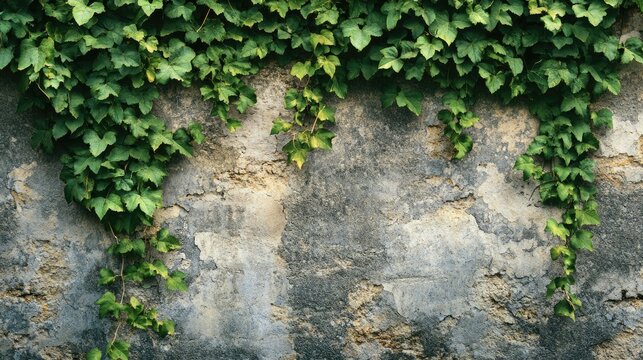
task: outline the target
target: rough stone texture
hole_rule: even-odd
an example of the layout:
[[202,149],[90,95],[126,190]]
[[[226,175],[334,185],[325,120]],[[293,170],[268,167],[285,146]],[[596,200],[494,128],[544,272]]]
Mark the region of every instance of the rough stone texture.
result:
[[[301,172],[286,164],[279,149],[288,139],[268,136],[272,119],[282,113],[282,96],[293,80],[282,70],[268,69],[252,80],[258,94],[258,103],[245,118],[245,126],[231,135],[209,116],[209,105],[200,100],[196,89],[168,88],[153,110],[173,127],[195,120],[204,123],[208,137],[194,158],[174,162],[165,185],[165,207],[156,214],[155,223],[168,227],[186,244],[180,253],[166,256],[166,263],[189,274],[190,292],[179,294],[153,289],[131,291],[177,322],[177,336],[165,340],[139,333],[123,332],[134,342],[133,359],[636,359],[643,356],[643,162],[643,73],[637,66],[625,68],[622,96],[605,96],[597,106],[610,106],[614,112],[614,130],[604,132],[598,159],[602,225],[597,228],[596,251],[579,257],[579,288],[587,310],[574,322],[552,316],[552,302],[544,298],[544,286],[560,267],[549,260],[549,248],[555,241],[543,232],[545,220],[557,211],[542,207],[530,196],[534,185],[524,183],[511,165],[537,131],[537,123],[521,105],[504,108],[490,101],[481,101],[476,109],[482,120],[473,130],[475,149],[462,161],[453,163],[435,116],[440,107],[436,97],[426,98],[420,119],[402,110],[381,110],[376,91],[355,88],[348,100],[337,103],[337,135],[333,151],[315,153]],[[101,290],[96,284],[98,268],[113,261],[103,253],[111,237],[78,206],[65,204],[56,159],[30,151],[28,144],[32,114],[15,115],[17,95],[9,79],[0,81],[0,348],[1,359],[68,359],[103,343],[112,323],[98,320],[94,302]]]

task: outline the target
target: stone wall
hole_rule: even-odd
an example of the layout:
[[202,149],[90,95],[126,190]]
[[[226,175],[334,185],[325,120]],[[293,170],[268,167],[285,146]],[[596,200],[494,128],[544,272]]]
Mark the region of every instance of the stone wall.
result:
[[[156,224],[169,227],[185,244],[182,252],[164,258],[168,264],[189,273],[189,292],[172,293],[154,288],[132,292],[177,322],[177,336],[165,339],[138,333],[123,333],[134,342],[133,359],[636,359],[643,356],[643,104],[643,71],[634,65],[625,69],[621,97],[605,96],[600,102],[614,110],[614,129],[604,132],[597,160],[601,226],[596,229],[595,252],[580,255],[578,284],[586,309],[575,322],[551,316],[553,303],[544,297],[544,287],[560,267],[549,260],[549,248],[556,241],[543,232],[545,220],[557,211],[540,206],[529,185],[511,167],[538,129],[524,106],[502,107],[490,101],[481,101],[475,109],[483,120],[473,129],[474,149],[462,162],[449,162],[450,150],[434,117],[440,106],[437,96],[426,98],[420,119],[403,110],[381,110],[377,91],[356,88],[346,101],[337,102],[337,134],[332,151],[314,153],[301,171],[287,165],[280,148],[288,139],[268,136],[273,119],[284,112],[281,98],[292,80],[284,71],[272,67],[253,79],[259,102],[244,119],[244,127],[231,135],[209,113],[209,105],[201,100],[196,89],[168,88],[153,110],[174,127],[198,120],[204,124],[208,138],[193,158],[175,162],[165,183],[165,207],[156,214]],[[98,268],[113,260],[103,253],[111,238],[80,206],[65,204],[56,157],[39,154],[29,148],[31,114],[15,115],[17,94],[10,79],[0,80],[0,359],[69,359],[104,343],[111,321],[98,320],[94,302],[103,290],[96,284]]]

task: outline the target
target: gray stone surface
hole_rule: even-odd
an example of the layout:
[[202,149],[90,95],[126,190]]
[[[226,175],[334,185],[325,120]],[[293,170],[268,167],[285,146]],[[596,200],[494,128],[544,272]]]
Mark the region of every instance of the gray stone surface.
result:
[[[538,128],[523,106],[502,107],[490,101],[481,101],[476,109],[482,120],[473,130],[475,149],[462,161],[453,163],[434,114],[441,108],[436,97],[426,98],[420,119],[402,110],[381,110],[376,91],[356,88],[346,101],[337,102],[337,135],[333,151],[314,153],[301,172],[286,164],[280,148],[288,139],[268,136],[272,119],[284,114],[281,97],[293,80],[282,70],[268,69],[253,79],[259,102],[244,119],[244,127],[231,135],[209,116],[209,105],[199,99],[196,89],[168,88],[154,108],[173,128],[195,120],[204,123],[208,137],[194,158],[174,162],[165,185],[165,207],[156,214],[156,226],[168,226],[185,244],[182,252],[165,257],[167,264],[189,273],[190,290],[179,294],[153,289],[131,291],[177,322],[177,336],[161,340],[147,334],[123,332],[134,342],[133,359],[636,359],[643,357],[643,166],[643,74],[637,66],[625,68],[621,97],[605,96],[598,106],[610,106],[615,114],[614,129],[602,134],[603,146],[598,155],[601,226],[597,228],[596,251],[579,256],[579,289],[587,308],[575,322],[552,317],[552,302],[544,298],[544,286],[560,269],[549,260],[549,247],[556,241],[543,232],[545,220],[557,211],[542,207],[530,195],[534,185],[524,183],[511,166]],[[113,260],[103,254],[111,238],[82,208],[64,203],[57,159],[30,151],[28,143],[32,114],[15,115],[17,95],[9,79],[0,81],[0,311],[0,359],[68,359],[103,343],[112,323],[98,319],[94,302],[102,290],[96,284],[98,268]]]

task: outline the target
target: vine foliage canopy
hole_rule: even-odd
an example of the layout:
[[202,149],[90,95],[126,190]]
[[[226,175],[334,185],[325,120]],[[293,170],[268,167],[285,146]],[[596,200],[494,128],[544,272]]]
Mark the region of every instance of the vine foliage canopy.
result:
[[591,225],[598,225],[594,163],[590,155],[600,146],[594,130],[612,125],[612,111],[592,108],[592,100],[604,93],[620,93],[619,64],[643,61],[643,43],[639,37],[619,33],[626,18],[643,9],[643,0],[263,0],[4,0],[0,5],[0,68],[17,74],[22,95],[18,110],[40,109],[32,139],[32,147],[59,152],[63,168],[60,175],[67,201],[82,204],[114,233],[114,243],[107,251],[119,259],[119,266],[99,270],[99,283],[109,288],[97,302],[100,317],[114,318],[116,326],[103,352],[96,347],[87,354],[89,359],[128,359],[130,344],[117,336],[122,324],[152,330],[162,336],[174,334],[174,322],[159,317],[155,309],[142,304],[136,297],[126,298],[126,285],[161,278],[169,290],[186,291],[185,273],[168,269],[157,254],[180,249],[180,242],[164,228],[145,240],[135,235],[151,225],[154,212],[163,205],[161,188],[169,162],[174,155],[191,156],[194,144],[205,140],[199,123],[172,132],[151,111],[161,86],[172,82],[199,87],[203,98],[212,102],[212,111],[232,132],[242,125],[241,115],[257,102],[254,89],[243,80],[271,62],[288,67],[298,84],[286,92],[283,103],[292,116],[274,119],[271,134],[288,133],[284,150],[289,161],[301,168],[312,150],[332,148],[334,111],[327,101],[333,97],[344,99],[355,80],[369,80],[382,90],[382,106],[397,105],[419,116],[424,93],[438,89],[444,106],[437,114],[453,147],[453,159],[461,159],[473,148],[473,140],[466,130],[480,120],[471,109],[479,95],[491,94],[506,105],[525,100],[540,123],[539,133],[514,167],[538,184],[541,202],[563,209],[561,219],[548,219],[545,230],[559,240],[551,250],[551,258],[562,263],[562,272],[547,285],[547,296],[559,295],[553,312],[573,319],[583,304],[573,291],[577,251],[593,250]]

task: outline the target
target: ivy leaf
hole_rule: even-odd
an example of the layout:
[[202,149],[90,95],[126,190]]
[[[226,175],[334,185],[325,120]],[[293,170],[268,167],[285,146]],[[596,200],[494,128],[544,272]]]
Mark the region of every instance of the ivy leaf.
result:
[[123,205],[121,199],[117,194],[112,193],[105,197],[95,197],[90,199],[87,203],[87,207],[90,209],[94,208],[94,211],[101,221],[108,211],[120,212],[124,211]]
[[555,220],[551,218],[547,220],[547,225],[546,223],[545,231],[550,233],[555,236],[559,237],[562,241],[566,240],[569,235],[569,230],[563,225],[565,224],[560,224]]
[[136,163],[130,168],[136,175],[138,179],[144,182],[148,181],[151,182],[159,187],[163,180],[166,175],[165,171],[159,166],[161,164],[153,164],[147,165],[140,163]]
[[591,2],[588,8],[586,8],[582,5],[579,4],[571,6],[574,13],[578,18],[587,18],[590,23],[594,26],[599,26],[603,19],[607,14],[606,10],[608,8],[598,2]]
[[86,360],[101,360],[102,358],[102,352],[97,348],[92,348],[86,355]]
[[199,123],[193,122],[191,123],[190,123],[188,127],[188,131],[194,142],[198,144],[202,144],[204,142],[205,138],[202,125]]
[[415,45],[426,60],[431,59],[436,53],[444,49],[443,43],[439,39],[435,38],[429,40],[425,35],[421,35],[416,41]]
[[487,25],[489,21],[489,14],[486,12],[484,10],[480,5],[475,5],[475,7],[471,8],[468,9],[467,12],[470,20],[473,25],[478,24]]
[[442,100],[443,105],[447,106],[455,115],[466,112],[466,106],[464,102],[457,93],[453,92],[448,92],[443,95]]
[[569,176],[571,174],[571,170],[569,167],[559,166],[555,166],[554,169],[554,171],[558,177],[561,181],[565,181]]
[[574,308],[566,299],[562,299],[555,305],[554,309],[554,313],[558,316],[572,318],[570,319],[575,320]]
[[157,320],[156,325],[154,330],[160,335],[158,336],[164,337],[168,335],[174,335],[175,333],[175,325],[173,321],[169,320],[161,320],[163,321],[158,321]]
[[148,17],[156,10],[162,9],[163,5],[163,1],[161,0],[138,0],[137,3],[139,6]]
[[523,72],[524,65],[522,59],[518,58],[513,58],[509,57],[507,58],[506,59],[507,63],[509,66],[513,75],[516,76]]
[[578,222],[578,226],[593,225],[600,225],[600,220],[598,214],[596,210],[588,209],[575,209],[575,217]]
[[337,66],[340,66],[340,61],[338,57],[334,55],[327,56],[317,56],[317,64],[322,67],[322,68],[327,75],[332,78],[334,76]]
[[310,135],[309,143],[310,147],[314,149],[319,148],[323,149],[328,150],[332,148],[332,144],[331,140],[335,137],[334,133],[326,129],[318,129]]
[[382,35],[382,28],[374,24],[368,24],[360,28],[359,23],[360,25],[359,19],[351,19],[343,22],[340,26],[342,30],[343,36],[350,39],[350,43],[359,51],[363,50],[371,41],[371,37],[377,37]]
[[87,4],[87,0],[68,0],[67,2],[72,8],[72,15],[77,24],[82,26],[83,25],[90,21],[92,17],[96,14],[103,13],[105,9],[103,4],[99,2],[94,2],[88,6]]
[[592,159],[584,159],[579,162],[577,166],[573,167],[571,170],[571,179],[575,179],[579,176],[584,180],[589,182],[593,182],[595,177],[594,170],[595,164]]
[[130,344],[121,340],[117,340],[107,346],[107,354],[110,360],[128,360]]
[[102,164],[102,160],[93,156],[77,156],[73,164],[74,175],[80,175],[84,170],[88,168],[95,174],[97,174]]
[[157,207],[161,207],[162,196],[162,192],[159,190],[155,190],[145,189],[140,193],[134,192],[130,192],[124,195],[123,198],[127,210],[131,212],[138,208],[144,213],[149,216],[152,217]]
[[186,285],[185,280],[186,274],[180,271],[174,271],[166,280],[166,286],[168,290],[184,292],[188,290],[187,283]]
[[170,55],[167,60],[163,59],[160,61],[156,75],[156,81],[161,84],[165,84],[171,79],[182,81],[187,80],[187,76],[192,69],[191,61],[195,58],[196,54],[189,46],[177,39],[171,39],[169,45],[169,50]]
[[420,115],[422,108],[422,104],[423,96],[421,92],[416,90],[401,90],[395,98],[398,107],[405,107],[418,116]]
[[314,50],[318,45],[326,45],[331,46],[335,44],[333,33],[328,30],[324,29],[318,34],[314,33],[311,33],[310,38],[311,44]]
[[282,118],[278,118],[273,121],[273,126],[272,126],[270,134],[273,135],[279,134],[279,133],[288,131],[292,128],[293,124],[282,119]]
[[453,158],[456,160],[462,159],[468,153],[472,150],[473,146],[473,141],[471,137],[465,134],[461,134],[461,135],[457,137],[455,141],[453,141],[454,149],[457,151]]
[[432,34],[445,41],[449,46],[453,43],[456,38],[458,32],[457,29],[452,22],[449,21],[448,13],[442,12],[437,12],[435,20],[431,24],[429,28]]
[[43,53],[39,51],[39,48],[37,47],[32,39],[26,39],[20,42],[20,48],[17,69],[20,70],[26,70],[29,66],[33,66],[34,72],[38,72],[42,69],[45,64],[45,57]]
[[99,279],[98,283],[101,285],[108,285],[112,283],[116,280],[116,276],[112,270],[105,268],[101,268],[99,272]]
[[613,115],[611,111],[607,108],[603,108],[596,112],[591,112],[591,119],[594,126],[601,127],[605,127],[612,128],[612,119]]
[[154,236],[150,240],[150,244],[158,251],[162,253],[166,253],[181,248],[181,244],[175,237],[171,235],[167,229],[163,228]]
[[167,8],[165,12],[168,18],[182,18],[187,21],[191,20],[192,13],[196,10],[196,6],[191,3],[186,4],[182,3],[171,2]]
[[380,61],[378,67],[380,69],[393,69],[393,71],[398,72],[402,69],[404,63],[398,56],[398,49],[393,46],[380,50],[380,52],[383,56]]
[[4,68],[10,63],[13,58],[13,47],[4,47],[0,49],[0,70]]
[[286,145],[281,149],[288,154],[288,163],[295,163],[299,169],[301,169],[306,160],[309,149],[299,142],[294,140],[289,141]]
[[90,146],[90,153],[95,157],[97,157],[106,150],[107,146],[112,145],[116,142],[116,133],[112,131],[106,132],[102,138],[93,130],[89,130],[85,132],[83,137],[83,141]]
[[574,248],[579,249],[585,249],[593,251],[593,245],[592,241],[593,235],[590,231],[582,230],[578,230],[571,238],[571,244]]
[[589,94],[585,93],[581,94],[569,94],[563,97],[563,100],[561,106],[561,111],[569,111],[574,109],[576,113],[582,116],[586,116],[589,104]]
[[116,298],[113,293],[108,291],[103,294],[96,302],[99,307],[99,317],[103,318],[109,315],[113,316],[114,318],[118,318],[120,313],[123,309],[123,305],[116,302]]
[[293,65],[291,69],[290,74],[297,77],[300,80],[307,76],[311,76],[314,74],[315,70],[311,65],[311,61],[306,61],[304,62],[297,62]]
[[123,67],[135,67],[140,66],[141,62],[140,55],[138,51],[134,49],[130,49],[123,51],[119,48],[112,48],[110,51],[111,56],[111,60],[114,65],[114,69],[119,69]]

